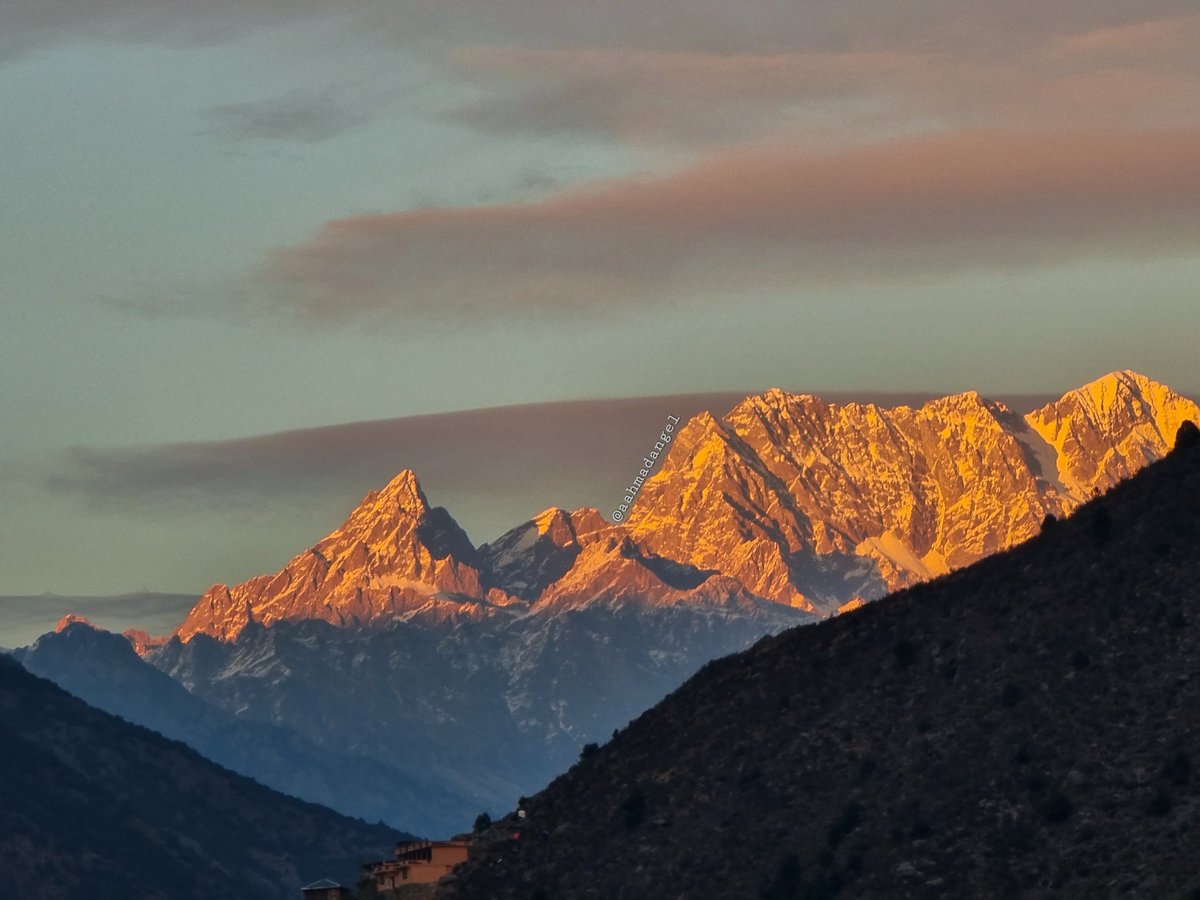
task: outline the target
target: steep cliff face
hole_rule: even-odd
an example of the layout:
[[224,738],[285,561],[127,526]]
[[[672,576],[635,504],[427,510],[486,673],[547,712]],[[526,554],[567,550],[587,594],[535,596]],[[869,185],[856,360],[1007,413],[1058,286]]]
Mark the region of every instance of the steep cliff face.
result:
[[383,490],[369,495],[343,526],[275,574],[210,589],[177,632],[184,641],[201,632],[228,641],[252,620],[259,623],[316,618],[338,625],[360,625],[401,619],[444,621],[587,605],[753,604],[765,600],[820,617],[971,563],[1034,536],[1047,515],[1061,516],[1164,454],[1181,422],[1200,419],[1196,404],[1143,376],[1125,370],[1107,375],[1024,417],[973,392],[944,397],[917,408],[833,403],[776,389],[746,398],[721,419],[702,412],[679,430],[661,470],[645,484],[625,524],[611,525],[595,509],[550,509],[476,550],[445,509],[430,507],[412,471],[404,471]]
[[812,545],[823,524],[811,522],[789,491],[787,483],[772,471],[758,450],[728,423],[705,413],[692,419],[680,432],[662,470],[645,485],[629,519],[629,533],[657,554],[736,577],[753,593],[810,611],[815,608],[807,595],[812,586],[799,584],[790,571],[796,556]]
[[[581,548],[577,527],[579,517],[559,508],[551,508],[523,524],[510,530],[493,542],[480,547],[479,554],[482,563],[502,589],[527,600],[536,600],[548,586],[570,571]],[[596,513],[584,526],[592,532],[607,525]]]
[[[580,745],[605,738],[708,662],[786,628],[851,608],[901,586],[957,568],[1036,534],[1047,514],[1059,515],[1165,452],[1181,420],[1200,420],[1195,404],[1133,373],[1115,373],[1025,417],[971,392],[913,408],[834,403],[775,390],[745,399],[723,418],[701,413],[678,431],[660,472],[645,483],[627,523],[611,524],[596,509],[549,509],[476,549],[446,511],[431,507],[412,472],[403,472],[380,492],[370,494],[340,528],[275,574],[209,590],[170,642],[137,640],[142,657],[224,714],[299,736],[316,772],[351,755],[428,783],[437,803],[410,802],[398,791],[379,799],[344,790],[329,799],[304,787],[304,795],[439,835],[538,787],[576,758]],[[254,759],[294,758],[269,735],[251,747]]]
[[266,625],[289,619],[318,619],[338,625],[361,624],[394,617],[477,617],[515,600],[507,593],[486,587],[475,564],[476,550],[452,517],[443,508],[431,508],[413,472],[404,470],[381,491],[370,493],[339,529],[289,562],[279,573],[257,577],[234,587],[219,584],[209,589],[177,632],[186,641],[199,632],[227,640],[237,636],[250,620]]
[[531,600],[533,612],[543,614],[597,605],[634,609],[692,604],[720,607],[739,605],[749,609],[770,601],[749,592],[740,580],[688,563],[680,563],[648,550],[622,525],[610,524],[594,508],[583,508],[570,512],[552,508],[479,549],[482,563],[502,589]]
[[[1200,694],[1200,431],[1185,428],[1173,453],[1021,546],[848,615],[763,640],[746,652],[715,661],[535,796],[476,836],[470,861],[436,893],[438,898],[729,897],[743,898],[1190,897],[1200,888],[1194,856],[1180,849],[1200,805],[1200,778],[1196,777]],[[516,829],[546,840],[512,840]]]
[[1133,474],[1148,463],[1160,459],[1167,451],[1183,421],[1198,422],[1198,405],[1163,385],[1132,371],[1126,370],[1114,373],[1064,395],[1060,400],[1030,414],[1026,418],[1032,430],[1053,448],[1056,465],[1052,473],[1075,504]]
[[826,403],[817,397],[774,390],[745,399],[721,420],[701,415],[687,424],[662,471],[646,485],[629,519],[629,530],[641,544],[659,554],[724,572],[762,596],[829,614],[857,595],[869,597],[958,568],[1034,536],[1046,515],[1060,516],[1163,455],[1181,421],[1200,418],[1196,404],[1143,376],[1121,371],[1107,376],[1024,418],[974,392],[938,399],[918,408]]
[[[606,524],[595,510],[585,509],[571,514],[572,520],[580,522],[576,530],[579,549],[570,568],[542,592],[533,609],[535,613],[546,614],[597,606],[632,611],[683,605],[717,610],[738,608],[752,615],[776,604],[753,594],[737,579],[716,571],[678,562],[644,549],[622,526]],[[805,616],[797,615],[790,621],[797,623],[805,620]]]

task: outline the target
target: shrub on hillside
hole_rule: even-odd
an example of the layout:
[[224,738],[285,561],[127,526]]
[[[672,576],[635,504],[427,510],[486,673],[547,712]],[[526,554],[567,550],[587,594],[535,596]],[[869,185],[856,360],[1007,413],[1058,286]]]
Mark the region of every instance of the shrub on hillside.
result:
[[644,792],[639,788],[635,788],[620,805],[626,827],[630,829],[636,828],[645,820],[647,803]]

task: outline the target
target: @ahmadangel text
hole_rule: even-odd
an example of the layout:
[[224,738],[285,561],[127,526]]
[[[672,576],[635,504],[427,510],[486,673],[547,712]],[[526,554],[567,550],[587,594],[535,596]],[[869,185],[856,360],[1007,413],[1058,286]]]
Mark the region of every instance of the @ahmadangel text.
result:
[[630,485],[626,487],[622,503],[612,512],[611,517],[614,522],[620,522],[625,519],[637,495],[660,457],[665,455],[674,436],[674,432],[680,420],[678,416],[668,414],[666,423],[654,447],[642,460],[642,467]]

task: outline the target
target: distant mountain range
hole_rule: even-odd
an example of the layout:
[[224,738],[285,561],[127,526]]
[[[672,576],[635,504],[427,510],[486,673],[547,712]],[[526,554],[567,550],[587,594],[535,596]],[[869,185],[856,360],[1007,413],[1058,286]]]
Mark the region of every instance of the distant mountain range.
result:
[[30,672],[50,679],[85,702],[188,745],[212,761],[281,792],[349,812],[370,821],[395,819],[397,810],[428,811],[428,815],[412,815],[413,820],[437,825],[437,831],[448,833],[460,825],[461,817],[437,817],[436,810],[461,808],[467,799],[421,776],[416,778],[389,764],[357,755],[341,746],[335,734],[320,746],[291,728],[244,716],[213,704],[137,656],[129,638],[98,629],[86,622],[65,620],[57,631],[43,636],[31,646],[12,653]]
[[354,883],[362,857],[385,853],[402,835],[392,829],[343,817],[321,807],[275,793],[250,780],[211,763],[186,746],[94,709],[0,654],[0,749],[4,772],[0,782],[0,865],[3,871],[0,896],[33,900],[185,900],[272,898],[294,900],[302,884],[329,875]]
[[1164,454],[1180,422],[1200,416],[1196,403],[1135,372],[1110,374],[1022,417],[974,392],[943,398],[918,408],[828,404],[819,398],[773,390],[746,399],[721,419],[702,412],[680,429],[661,470],[645,483],[626,525],[609,525],[596,510],[549,510],[477,550],[445,509],[430,507],[412,471],[406,469],[382,491],[370,494],[338,530],[291,561],[283,570],[233,587],[219,585],[206,592],[177,633],[185,642],[199,632],[228,641],[252,619],[260,623],[315,618],[342,625],[401,619],[477,618],[532,609],[633,596],[643,603],[682,602],[715,595],[759,598],[821,615],[964,565],[1035,535],[1046,515],[1060,516]]
[[118,632],[134,629],[160,634],[173,631],[199,598],[194,594],[190,595],[140,592],[113,596],[69,596],[49,594],[14,596],[0,596],[0,645],[9,648],[25,646],[52,629],[65,616],[72,614],[79,615],[107,629]]
[[[477,836],[471,860],[438,898],[729,897],[745,898],[1190,897],[1200,896],[1200,874],[1192,848],[1200,785],[1200,429],[1182,426],[1176,451],[1016,548],[835,619],[764,639],[751,649],[713,663],[522,806],[522,820],[513,815]],[[1099,477],[1116,474],[1141,444],[1110,436],[1097,467],[1063,467],[1057,494],[1089,490]],[[1080,442],[1080,430],[1053,427],[1055,439]],[[1074,401],[1112,397],[1096,390]]]
[[[185,721],[157,718],[167,734],[206,745],[206,751],[281,789],[317,796],[342,811],[379,817],[412,830],[439,835],[462,829],[480,809],[502,810],[570,764],[583,743],[604,739],[712,659],[742,649],[762,636],[854,608],[891,590],[956,569],[1036,535],[1048,516],[1059,517],[1164,454],[1181,421],[1200,419],[1195,403],[1136,373],[1117,371],[1023,417],[976,394],[955,395],[914,408],[832,403],[775,390],[745,399],[721,419],[702,412],[675,432],[665,465],[646,482],[627,521],[614,526],[595,509],[549,510],[476,548],[446,510],[430,505],[414,473],[406,470],[362,502],[341,527],[273,574],[210,589],[167,643],[136,640],[144,659],[225,719],[201,736]],[[141,721],[157,715],[121,693],[104,692],[105,666],[129,667],[113,647],[83,676],[71,653],[51,652],[61,635],[45,637],[25,654],[26,664],[117,713]],[[392,773],[401,791],[372,797],[349,775],[341,787],[320,775],[358,759]],[[260,727],[256,737],[223,738],[231,720]],[[268,763],[276,753],[298,764],[290,780]]]
[[1035,535],[1046,515],[1060,516],[1166,453],[1181,422],[1200,416],[1196,403],[1135,372],[1115,372],[1023,417],[973,392],[947,397],[917,408],[827,404],[817,397],[773,391],[744,400],[721,420],[702,415],[692,420],[680,435],[662,473],[646,485],[629,523],[632,536],[650,551],[734,577],[755,594],[827,615],[844,606],[966,565]]

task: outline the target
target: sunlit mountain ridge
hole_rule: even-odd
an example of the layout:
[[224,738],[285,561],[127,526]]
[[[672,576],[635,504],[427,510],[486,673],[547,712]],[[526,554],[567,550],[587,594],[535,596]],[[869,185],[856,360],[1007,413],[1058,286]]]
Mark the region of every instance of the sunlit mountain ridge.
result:
[[[1116,372],[1024,417],[973,392],[913,407],[833,403],[776,390],[747,398],[721,419],[705,413],[679,425],[662,469],[645,483],[627,521],[616,525],[597,509],[550,509],[476,548],[447,511],[431,505],[413,472],[406,470],[366,498],[343,525],[275,573],[209,590],[170,640],[130,636],[142,659],[220,713],[261,727],[217,730],[238,736],[239,745],[225,753],[204,733],[206,751],[282,789],[418,833],[445,836],[466,826],[480,810],[501,811],[566,768],[586,743],[605,739],[709,662],[792,626],[809,624],[1012,546],[1166,452],[1178,422],[1200,419],[1195,403],[1136,373]],[[25,658],[39,671],[127,719],[158,722],[179,740],[194,741],[195,727],[102,688],[131,662],[78,623],[69,630],[80,645],[94,648],[86,672],[48,639]],[[350,759],[403,789],[373,793],[361,778],[330,777]],[[297,760],[288,777],[271,771],[271,758]]]
[[1061,516],[1164,454],[1181,421],[1200,417],[1196,403],[1138,373],[1119,370],[1024,416],[972,392],[937,399],[917,408],[827,403],[817,396],[772,390],[746,398],[722,418],[701,412],[677,431],[663,466],[646,481],[625,524],[610,524],[596,509],[548,510],[488,545],[476,549],[446,510],[430,505],[413,472],[406,469],[382,490],[370,493],[341,527],[274,574],[209,589],[176,633],[185,641],[200,633],[231,640],[252,620],[260,624],[314,618],[340,625],[407,619],[452,619],[525,614],[543,604],[587,603],[601,596],[635,596],[640,603],[755,599],[792,606],[818,616],[957,568],[1035,535],[1046,515]]

